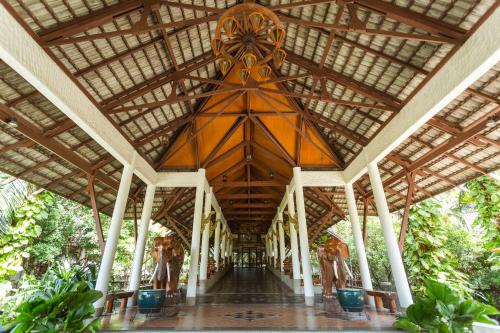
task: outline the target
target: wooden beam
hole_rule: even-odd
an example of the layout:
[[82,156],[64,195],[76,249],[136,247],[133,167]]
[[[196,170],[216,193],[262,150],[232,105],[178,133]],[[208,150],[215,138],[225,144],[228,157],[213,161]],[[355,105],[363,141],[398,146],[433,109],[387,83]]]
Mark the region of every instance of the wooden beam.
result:
[[383,1],[363,0],[355,0],[355,2],[361,6],[373,11],[385,14],[385,16],[416,28],[424,30],[430,33],[437,34],[450,37],[451,38],[459,40],[463,40],[466,36],[466,32],[458,27],[446,23],[442,20],[438,20],[417,12],[389,3]]
[[324,77],[327,79],[337,83],[353,91],[369,98],[374,101],[379,102],[399,110],[401,107],[401,102],[395,97],[391,96],[372,87],[368,86],[361,82],[358,82],[351,78],[327,68],[318,69],[318,64],[301,56],[296,54],[289,50],[287,50],[287,61],[295,64],[311,72],[318,77]]
[[142,8],[144,4],[144,1],[130,0],[126,0],[120,2],[115,5],[105,7],[96,11],[91,12],[88,14],[58,25],[50,29],[40,32],[39,35],[42,42],[46,42],[58,39],[59,38],[73,35],[84,32],[92,28],[102,25],[111,21],[116,17],[130,12]]
[[367,227],[368,209],[368,198],[364,198],[363,203],[363,219],[362,236],[363,242],[365,245],[366,247],[366,237]]
[[134,25],[129,29],[119,30],[107,32],[99,33],[76,37],[70,37],[60,38],[44,42],[44,46],[56,46],[68,44],[74,44],[82,42],[98,40],[99,39],[106,39],[120,36],[129,35],[139,36],[150,33],[151,31],[175,28],[190,27],[204,23],[217,20],[221,15],[215,14],[193,19],[188,19],[180,21],[170,22],[161,24],[147,25],[142,26]]
[[182,67],[182,71],[176,71],[173,69],[153,77],[127,89],[101,102],[101,109],[107,111],[131,101],[153,90],[171,82],[177,81],[183,78],[188,74],[216,60],[211,50],[186,62],[178,66]]
[[3,104],[0,104],[0,121],[7,123],[12,119],[16,119],[17,123],[17,127],[15,129],[29,139],[62,158],[87,174],[94,174],[96,179],[116,191],[118,190],[118,183],[108,176],[99,171],[93,170],[92,164],[81,157],[71,149],[66,147],[58,141],[52,138],[45,136],[41,130],[16,112],[10,109]]
[[224,135],[214,148],[211,151],[203,163],[202,168],[206,168],[208,164],[212,161],[215,156],[220,150],[247,119],[246,115],[240,118],[235,120],[235,121],[231,127]]
[[398,244],[400,252],[402,253],[404,245],[405,237],[407,232],[409,219],[409,212],[413,199],[415,188],[415,173],[410,173],[406,175],[406,178],[408,185],[407,193],[405,203],[403,216],[401,226]]
[[220,200],[227,200],[250,199],[272,199],[279,198],[279,194],[265,193],[233,193],[231,194],[220,194],[220,195],[216,197]]
[[94,175],[88,175],[88,185],[87,190],[90,198],[93,215],[96,226],[96,230],[98,238],[98,242],[101,254],[102,255],[104,254],[105,242],[103,234],[101,221],[97,204],[94,182],[95,178]]
[[219,182],[215,182],[211,184],[211,186],[216,187],[227,187],[231,188],[246,187],[284,187],[287,185],[286,184],[279,182],[271,180],[253,180],[249,182],[247,181],[237,181]]
[[461,41],[448,37],[439,35],[435,36],[427,34],[407,33],[387,30],[366,28],[364,25],[359,27],[354,27],[323,22],[318,22],[305,20],[288,16],[278,15],[279,19],[283,22],[294,24],[298,26],[327,29],[327,30],[343,32],[354,32],[366,35],[384,36],[385,37],[405,39],[408,40],[423,41],[442,44],[454,44]]
[[482,131],[486,128],[486,124],[491,117],[496,117],[500,116],[500,107],[497,107],[486,116],[468,126],[464,131],[443,143],[435,147],[415,161],[414,161],[408,166],[407,170],[403,170],[392,176],[384,182],[384,187],[387,187],[405,176],[407,172],[411,172],[416,170],[444,154],[458,145],[461,144]]

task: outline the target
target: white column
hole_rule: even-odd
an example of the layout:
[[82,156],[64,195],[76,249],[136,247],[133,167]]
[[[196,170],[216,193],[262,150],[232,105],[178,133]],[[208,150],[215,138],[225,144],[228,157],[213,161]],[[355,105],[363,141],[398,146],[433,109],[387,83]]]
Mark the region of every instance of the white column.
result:
[[228,243],[226,246],[226,255],[228,264],[230,264],[232,261],[232,242],[233,240],[231,232],[228,233],[228,237],[227,241]]
[[275,266],[276,262],[279,257],[277,239],[277,231],[276,224],[275,222],[272,226],[272,236],[273,254],[273,268],[275,268]]
[[[200,274],[200,280],[207,280],[207,274],[209,253],[210,223],[206,223],[203,230],[202,239],[201,253]],[[205,219],[209,218],[212,206],[212,187],[210,187],[209,192],[205,195],[204,215]]]
[[376,206],[380,221],[382,226],[382,230],[388,252],[390,264],[396,287],[400,304],[404,308],[406,308],[413,303],[412,297],[408,281],[398,246],[395,236],[390,214],[384,192],[383,185],[376,162],[370,162],[367,166]]
[[277,223],[278,225],[279,247],[280,259],[280,268],[281,272],[284,272],[284,262],[286,254],[285,251],[285,241],[283,225],[283,218],[282,214],[279,214]]
[[220,247],[220,235],[221,217],[219,212],[217,212],[216,215],[216,225],[214,237],[214,255],[215,265],[217,272],[219,269]]
[[197,281],[199,259],[200,247],[200,242],[201,220],[202,214],[205,178],[205,169],[199,169],[197,174],[195,204],[194,209],[192,233],[190,260],[190,264],[186,297],[189,298],[194,299],[196,295]]
[[[292,261],[293,275],[293,279],[300,279],[300,269],[299,250],[296,230],[293,224],[289,222],[290,236],[290,241]],[[295,217],[296,213],[295,212],[295,205],[293,195],[294,194],[289,192],[289,187],[287,186],[286,192],[288,197],[287,200],[288,212],[290,217]]]
[[267,263],[271,262],[270,261],[270,253],[269,240],[269,236],[267,233],[265,236],[266,258],[267,260],[266,264]]
[[[353,189],[352,184],[349,183],[345,185],[345,192],[348,208],[349,214],[349,218],[351,223],[351,227],[353,235],[360,268],[360,271],[363,289],[366,290],[373,290],[369,268],[366,255],[365,248],[360,227],[359,220],[358,212],[357,208]],[[369,304],[371,308],[375,308],[375,305],[373,297],[368,297]]]
[[[141,274],[144,254],[145,250],[146,242],[147,235],[150,223],[151,214],[154,201],[155,191],[155,185],[147,184],[146,192],[142,210],[141,220],[137,239],[132,269],[130,276],[128,291],[137,291],[139,288],[141,280]],[[133,299],[129,298],[128,304],[130,307],[133,303]]]
[[105,301],[114,260],[120,232],[124,213],[126,209],[127,202],[134,169],[133,165],[125,165],[122,174],[113,212],[104,250],[96,283],[95,290],[101,291],[103,295],[100,299],[93,303],[96,309],[103,308]]
[[226,266],[225,267],[226,259],[226,250],[227,228],[228,227],[224,226],[223,231],[223,233],[221,245],[221,254],[220,256],[223,261],[224,265],[225,268]]
[[309,249],[307,228],[303,190],[301,172],[301,167],[293,167],[293,177],[295,184],[295,195],[297,207],[298,227],[300,246],[300,250],[302,262],[302,268],[304,284],[304,292],[306,305],[314,305],[314,293],[309,254]]

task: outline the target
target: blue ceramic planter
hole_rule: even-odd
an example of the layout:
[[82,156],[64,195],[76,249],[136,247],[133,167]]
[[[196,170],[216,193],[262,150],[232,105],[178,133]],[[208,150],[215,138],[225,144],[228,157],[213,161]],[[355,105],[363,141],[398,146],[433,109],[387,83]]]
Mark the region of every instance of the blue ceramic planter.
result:
[[166,294],[165,289],[152,289],[150,290],[139,290],[138,295],[138,307],[140,313],[156,313],[160,311],[163,304],[165,300]]
[[348,312],[363,312],[364,302],[363,290],[359,289],[347,288],[337,289],[337,296],[340,303],[343,309]]

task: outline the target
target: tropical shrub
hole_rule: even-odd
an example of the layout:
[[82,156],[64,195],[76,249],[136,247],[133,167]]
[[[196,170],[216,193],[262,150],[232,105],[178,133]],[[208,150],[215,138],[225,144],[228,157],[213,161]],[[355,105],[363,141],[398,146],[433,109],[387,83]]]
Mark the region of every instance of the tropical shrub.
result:
[[410,280],[410,284],[417,295],[424,293],[426,286],[423,279],[432,279],[443,283],[447,283],[452,288],[462,293],[469,294],[470,290],[466,276],[458,270],[458,261],[454,254],[450,252],[446,246],[447,236],[446,221],[444,221],[440,210],[441,206],[436,200],[425,200],[414,205],[410,210],[408,229],[406,237],[403,257],[406,269]]
[[95,332],[100,326],[98,318],[93,318],[95,309],[92,304],[101,297],[102,293],[92,289],[95,276],[95,269],[87,268],[73,268],[69,269],[57,268],[47,272],[43,277],[38,286],[38,290],[31,292],[15,310],[14,319],[6,326],[12,329],[12,333],[29,332]]
[[393,326],[412,333],[426,332],[433,333],[453,333],[472,332],[472,322],[478,322],[497,325],[498,323],[488,316],[499,314],[499,311],[494,307],[490,305],[486,305],[470,298],[465,299],[457,292],[444,283],[431,280],[424,280],[425,289],[424,295],[418,299],[415,303],[407,308],[405,316],[398,317]]

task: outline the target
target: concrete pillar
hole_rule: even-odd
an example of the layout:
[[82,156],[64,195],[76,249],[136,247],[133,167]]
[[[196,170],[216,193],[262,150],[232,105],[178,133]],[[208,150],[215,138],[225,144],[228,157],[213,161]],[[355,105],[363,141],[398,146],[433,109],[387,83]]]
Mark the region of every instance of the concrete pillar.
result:
[[[138,235],[136,245],[132,268],[130,276],[128,291],[135,291],[139,290],[144,253],[145,252],[146,240],[149,227],[152,209],[154,203],[155,189],[155,185],[147,185],[145,197],[142,212]],[[133,298],[129,298],[128,303],[129,307],[133,305]]]
[[272,228],[272,236],[273,254],[273,268],[277,268],[274,266],[276,265],[276,261],[279,260],[278,246],[277,239],[277,230],[276,223],[274,223],[271,228]]
[[125,211],[134,169],[133,165],[125,165],[122,174],[113,212],[105,246],[95,287],[95,290],[101,291],[104,295],[94,303],[94,307],[101,310],[104,306],[113,264],[124,214]]
[[376,162],[370,162],[367,166],[376,206],[381,225],[382,225],[382,230],[388,253],[392,272],[393,275],[400,304],[404,308],[406,308],[413,303],[412,297],[408,281],[396,239],[390,214],[388,206],[384,192],[383,185]]
[[[207,279],[207,274],[209,254],[210,223],[205,223],[202,233],[201,259],[200,268],[200,281]],[[205,194],[204,215],[205,220],[211,217],[210,216],[212,205],[212,189],[210,186],[209,193]]]
[[[224,226],[223,230],[221,246],[221,254],[220,256],[223,261],[224,265],[226,262],[226,246],[227,240],[226,242],[227,236],[227,228],[228,227]],[[226,267],[225,264],[224,267]]]
[[279,246],[280,260],[280,268],[281,272],[284,272],[284,261],[286,257],[285,248],[285,241],[283,225],[283,218],[282,214],[278,214],[278,221],[276,222],[278,225]]
[[216,212],[216,224],[214,238],[214,255],[215,265],[217,272],[219,269],[220,247],[220,236],[221,222],[221,218],[220,213]]
[[306,305],[314,305],[314,293],[310,261],[309,252],[308,235],[307,230],[305,206],[301,173],[301,167],[293,167],[293,177],[295,185],[295,195],[297,207],[298,227],[300,246],[300,250],[302,262],[302,269],[304,284],[304,293]]
[[197,173],[195,202],[193,218],[192,236],[191,243],[190,264],[187,291],[186,296],[189,304],[194,304],[194,301],[196,294],[198,271],[200,248],[200,240],[201,222],[203,205],[204,189],[206,180],[205,177],[205,169],[199,169]]
[[[357,253],[363,289],[366,290],[373,290],[370,273],[360,226],[358,212],[357,208],[353,189],[352,184],[345,184],[345,193],[348,207],[349,215],[350,222]],[[375,303],[373,297],[368,297],[369,304],[371,308],[375,308]]]
[[232,261],[232,244],[233,240],[231,232],[229,232],[228,235],[228,240],[227,238],[228,243],[226,246],[226,255],[228,264],[230,264]]
[[[300,269],[299,250],[297,237],[297,233],[293,224],[289,223],[290,238],[291,254],[292,258],[293,278],[295,280],[300,280]],[[296,216],[294,199],[293,194],[289,192],[289,187],[287,186],[286,192],[288,197],[287,200],[288,212],[290,217],[294,217]]]
[[270,260],[270,256],[271,252],[269,244],[269,236],[267,233],[265,236],[266,258],[266,263],[269,264]]

